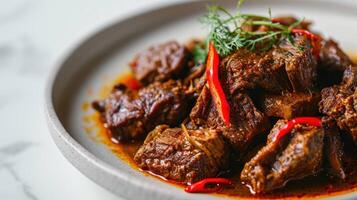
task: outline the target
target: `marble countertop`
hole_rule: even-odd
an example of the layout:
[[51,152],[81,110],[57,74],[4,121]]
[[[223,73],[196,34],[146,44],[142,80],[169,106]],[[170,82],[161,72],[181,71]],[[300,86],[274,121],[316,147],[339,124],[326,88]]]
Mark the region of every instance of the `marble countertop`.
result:
[[84,36],[93,31],[108,21],[120,18],[128,14],[138,12],[146,6],[160,6],[166,0],[138,0],[134,1],[114,0],[99,1],[95,0],[13,0],[2,2],[0,8],[0,126],[1,131],[0,138],[0,200],[13,199],[20,200],[24,199],[35,200],[49,199],[53,200],[60,199],[97,199],[106,200],[118,198],[88,179],[70,164],[61,154],[50,137],[46,123],[44,112],[44,91],[47,75],[53,66],[54,61],[65,52],[72,45]]

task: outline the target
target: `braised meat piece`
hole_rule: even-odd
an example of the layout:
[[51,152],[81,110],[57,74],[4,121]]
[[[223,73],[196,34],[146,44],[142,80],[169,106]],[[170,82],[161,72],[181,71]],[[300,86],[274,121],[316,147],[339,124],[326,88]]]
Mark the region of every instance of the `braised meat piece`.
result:
[[328,116],[336,121],[339,128],[346,131],[350,133],[352,137],[357,145],[357,92],[356,88],[357,84],[357,66],[349,66],[345,71],[343,80],[341,85],[335,85],[331,87],[325,88],[321,91],[322,100],[320,101],[319,106],[320,112]]
[[129,140],[133,138],[138,138],[144,135],[145,131],[144,122],[145,114],[141,104],[137,99],[135,92],[129,90],[123,85],[116,85],[113,90],[109,97],[101,101],[97,101],[93,102],[93,108],[97,110],[101,115],[101,119],[103,122],[105,127],[109,130],[113,138],[117,139],[119,141]]
[[101,113],[105,127],[109,129],[113,138],[117,139],[119,141],[127,141],[133,139],[138,139],[143,137],[157,125],[165,123],[172,126],[178,124],[187,116],[192,105],[192,92],[190,91],[178,81],[169,80],[170,81],[163,83],[156,82],[141,89],[137,92],[130,91],[121,85],[115,87],[115,88],[108,98],[102,101],[93,102],[93,107]]
[[[196,101],[196,103],[192,109],[190,114],[190,118],[193,124],[189,124],[195,126],[195,125],[202,126],[206,124],[207,123],[209,123],[208,125],[209,127],[211,124],[210,125],[210,121],[205,120],[208,118],[208,115],[211,111],[211,107],[213,107],[212,97],[211,96],[210,91],[207,85],[204,85],[199,96]],[[213,127],[215,125],[213,124],[212,124]]]
[[290,134],[290,136],[286,136],[280,140],[273,142],[271,139],[287,121],[283,120],[279,120],[272,130],[266,146],[261,149],[250,161],[246,163],[242,172],[241,173],[241,180],[255,193],[264,193],[282,187],[289,181],[303,178],[307,176],[313,175],[320,171],[322,165],[323,157],[324,133],[323,129],[311,126],[297,125]]
[[243,153],[252,141],[257,135],[266,132],[270,127],[270,123],[267,117],[256,108],[248,95],[243,93],[238,93],[232,96],[228,100],[231,106],[230,114],[231,120],[230,118],[231,126],[227,128],[223,121],[220,117],[212,99],[210,92],[207,86],[205,86],[197,100],[195,105],[190,114],[191,121],[195,126],[212,128],[221,130],[224,137],[237,153]]
[[291,85],[287,76],[286,72],[284,68],[284,59],[275,59],[273,55],[275,54],[274,49],[269,50],[265,53],[253,52],[245,49],[241,49],[226,57],[222,60],[220,68],[221,70],[220,74],[221,80],[225,85],[229,86],[229,92],[232,94],[240,90],[249,89],[253,89],[257,87],[260,87],[266,90],[274,92],[278,92],[286,90],[291,90]]
[[183,76],[183,75],[187,69],[188,54],[189,54],[186,48],[175,41],[171,41],[166,43],[150,47],[150,48],[137,55],[134,60],[130,64],[131,68],[137,80],[138,80],[145,85],[149,84],[155,81],[159,81],[161,82],[166,81],[170,79],[175,79]]
[[260,97],[260,106],[265,114],[270,117],[276,117],[280,118],[289,119],[299,116],[310,116],[316,114],[318,111],[318,104],[321,99],[319,92],[307,93],[299,93],[284,93],[281,95],[269,94],[265,94]]
[[277,54],[277,56],[283,56],[285,63],[285,69],[289,79],[294,91],[312,91],[315,86],[315,84],[317,73],[317,64],[316,60],[311,51],[312,47],[310,40],[306,39],[306,37],[300,36],[294,38],[293,45],[287,40],[283,40],[279,45],[280,49],[282,52],[281,54]]
[[352,137],[357,145],[357,93],[356,89],[353,93],[346,93],[346,91],[341,91],[338,86],[330,87],[322,90],[322,99],[320,103],[320,112],[324,113],[337,121],[337,125],[342,129],[350,133]]
[[318,84],[320,89],[327,87],[340,83],[343,76],[343,72],[350,66],[354,64],[349,57],[341,50],[336,42],[330,39],[328,40],[323,40],[321,49],[320,54],[320,58],[318,64]]
[[312,91],[314,88],[314,84],[316,77],[316,61],[311,52],[311,41],[302,36],[296,36],[294,39],[294,45],[285,40],[281,41],[277,45],[266,52],[253,52],[246,49],[240,49],[222,60],[220,76],[223,83],[229,87],[228,91],[232,94],[239,90],[260,88],[273,93],[280,93],[283,91]]
[[187,183],[192,183],[202,179],[217,176],[219,170],[226,169],[228,162],[229,151],[219,131],[210,129],[188,130],[184,130],[180,128],[170,128],[166,125],[162,125],[157,127],[149,133],[144,143],[137,152],[134,158],[135,162],[144,170],[148,170],[156,174],[172,180]]
[[335,121],[325,117],[322,120],[323,125],[325,133],[325,142],[324,146],[325,160],[327,161],[326,166],[328,173],[333,176],[341,179],[345,179],[346,178],[345,171],[343,165],[343,147],[339,131],[335,122]]
[[194,91],[194,95],[196,99],[200,94],[202,90],[202,89],[206,83],[206,77],[204,71],[205,73],[206,66],[202,64],[193,68],[192,72],[190,72],[190,75],[189,75],[185,78],[183,82],[185,85],[189,85]]
[[349,57],[348,56],[348,55],[343,52],[335,41],[331,39],[327,40],[323,40],[322,43],[321,52],[320,50],[319,68],[320,68],[327,71],[344,71],[348,66],[353,65],[353,63]]

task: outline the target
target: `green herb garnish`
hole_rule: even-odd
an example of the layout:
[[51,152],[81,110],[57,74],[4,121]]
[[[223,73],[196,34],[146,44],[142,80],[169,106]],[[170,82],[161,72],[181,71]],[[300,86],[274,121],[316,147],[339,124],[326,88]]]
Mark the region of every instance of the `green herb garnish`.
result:
[[205,45],[199,44],[197,44],[197,46],[196,44],[192,50],[193,57],[195,65],[198,66],[205,63],[205,62],[207,55],[207,51]]
[[[220,6],[208,6],[208,12],[203,19],[203,23],[207,24],[210,30],[208,40],[213,42],[218,52],[222,56],[226,56],[238,49],[242,48],[246,48],[251,50],[255,50],[259,49],[261,51],[269,50],[280,38],[286,38],[292,43],[291,30],[300,24],[302,20],[300,20],[289,26],[283,25],[272,20],[270,8],[268,17],[258,15],[244,14],[240,12],[240,8],[243,1],[239,0],[237,7],[237,13],[232,14],[224,8]],[[246,26],[264,26],[265,30],[261,31],[253,30],[248,30]]]

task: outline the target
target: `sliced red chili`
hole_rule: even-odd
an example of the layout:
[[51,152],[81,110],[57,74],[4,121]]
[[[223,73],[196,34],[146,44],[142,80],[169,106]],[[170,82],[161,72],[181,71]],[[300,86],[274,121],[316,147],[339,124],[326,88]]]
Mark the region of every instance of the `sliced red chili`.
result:
[[[222,189],[223,187],[223,185],[231,185],[232,183],[232,181],[228,179],[222,178],[207,178],[193,184],[186,187],[185,190],[186,192],[191,193],[209,193],[216,192]],[[208,183],[209,184],[215,184],[215,187],[211,188],[207,188]]]
[[290,133],[297,123],[298,124],[307,124],[313,126],[320,127],[322,126],[321,119],[317,117],[298,117],[288,121],[288,122],[284,127],[279,130],[278,135],[277,133],[273,139],[273,142],[278,141],[287,134]]
[[304,35],[309,39],[310,39],[313,47],[312,52],[316,57],[316,58],[320,58],[319,57],[321,46],[321,38],[318,36],[314,34],[307,30],[303,29],[292,29],[292,33]]
[[220,116],[226,125],[226,126],[230,126],[230,106],[225,95],[220,82],[219,77],[219,56],[215,48],[213,43],[211,42],[209,45],[209,50],[207,58],[206,67],[206,76],[209,88],[214,102],[218,112]]
[[142,86],[139,81],[134,78],[135,77],[129,76],[127,77],[126,77],[121,81],[130,89],[135,90],[139,90]]

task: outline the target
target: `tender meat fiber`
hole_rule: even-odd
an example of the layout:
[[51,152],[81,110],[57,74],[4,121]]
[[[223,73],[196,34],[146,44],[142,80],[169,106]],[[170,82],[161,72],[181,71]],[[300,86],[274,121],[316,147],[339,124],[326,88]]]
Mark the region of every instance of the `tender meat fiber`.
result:
[[171,80],[164,83],[157,82],[141,89],[137,92],[130,91],[121,86],[117,86],[108,98],[102,101],[94,102],[94,106],[101,114],[106,127],[110,130],[112,137],[120,141],[127,141],[133,139],[138,139],[143,137],[157,125],[165,123],[172,126],[180,123],[188,114],[192,105],[192,92],[190,91],[178,81]]
[[275,54],[274,49],[272,49],[265,53],[256,53],[245,49],[241,49],[228,56],[222,60],[220,68],[221,69],[220,76],[224,84],[229,86],[229,92],[232,94],[240,90],[249,89],[253,89],[257,87],[260,87],[266,90],[274,92],[278,92],[286,90],[291,90],[291,85],[287,76],[286,72],[284,68],[284,60],[279,58],[280,59],[275,59],[273,55]]
[[320,112],[321,112],[333,118],[337,121],[337,125],[342,129],[349,132],[356,143],[357,143],[357,93],[356,89],[353,93],[344,93],[347,91],[341,91],[339,87],[335,85],[335,87],[326,88],[322,90],[322,99],[320,103]]
[[318,104],[321,99],[319,92],[315,92],[311,93],[283,93],[282,95],[266,94],[260,97],[260,106],[265,114],[270,117],[277,117],[286,119],[290,119],[299,116],[310,116],[315,115],[318,111]]
[[181,128],[170,128],[164,124],[155,128],[147,137],[144,143],[137,152],[134,158],[135,162],[144,170],[148,170],[156,174],[172,180],[188,183],[192,183],[202,179],[217,176],[219,170],[225,169],[228,163],[229,151],[219,131],[210,129],[189,130],[185,133]]
[[253,52],[245,49],[241,49],[223,59],[221,65],[221,70],[220,75],[222,82],[229,86],[228,91],[232,94],[239,90],[261,88],[267,91],[277,93],[284,91],[312,91],[315,85],[314,83],[316,78],[316,61],[311,52],[311,41],[302,36],[297,36],[293,38],[295,46],[284,40],[268,51],[266,52]]
[[133,72],[136,78],[145,85],[157,81],[163,82],[173,78],[175,79],[183,76],[183,75],[187,69],[188,53],[187,49],[183,46],[179,44],[175,41],[171,41],[166,43],[151,47],[145,51],[137,55],[130,65]]
[[195,98],[197,98],[201,92],[202,90],[202,89],[206,83],[206,77],[204,72],[205,72],[206,67],[205,65],[195,66],[194,68],[190,74],[190,75],[185,78],[184,83],[185,85],[189,85],[194,91]]
[[128,91],[125,86],[121,85],[117,85],[112,92],[108,98],[102,101],[97,101],[93,102],[93,107],[101,113],[101,118],[104,123],[104,125],[110,132],[112,137],[119,141],[128,140],[134,138],[138,138],[144,135],[145,131],[144,120],[145,122],[145,114],[140,101],[137,99],[136,92]]
[[282,41],[279,46],[282,50],[282,54],[277,54],[284,57],[285,61],[285,69],[289,79],[294,91],[312,91],[315,86],[315,84],[317,73],[317,63],[315,58],[312,54],[311,48],[312,50],[311,41],[302,36],[294,37],[294,46],[286,40]]
[[349,66],[345,71],[343,80],[341,85],[336,85],[331,87],[325,88],[321,91],[322,100],[320,101],[319,106],[320,112],[328,116],[336,121],[339,128],[346,131],[350,133],[352,137],[357,145],[357,92],[356,88],[357,84],[357,66]]
[[325,167],[327,168],[329,174],[333,176],[341,179],[345,179],[346,177],[343,165],[343,147],[339,131],[334,120],[329,119],[325,117],[324,117],[322,121],[325,132],[325,142],[324,147],[325,159],[327,162]]
[[231,145],[237,153],[243,153],[252,141],[258,134],[262,134],[270,128],[270,123],[267,117],[256,108],[248,95],[243,93],[238,93],[230,97],[229,102],[231,106],[230,117],[231,127],[226,127],[220,116],[219,116],[213,101],[212,102],[210,92],[207,86],[205,86],[197,100],[196,104],[192,110],[190,116],[192,123],[199,127],[205,127],[221,129],[224,137]]
[[286,136],[276,143],[271,140],[272,136],[276,134],[283,124],[284,124],[288,121],[279,120],[272,130],[266,146],[261,149],[250,161],[246,163],[242,172],[241,173],[241,180],[255,193],[264,193],[282,187],[289,181],[303,178],[307,176],[316,174],[321,168],[323,158],[324,132],[322,128],[310,126],[297,125],[293,130],[289,136]]

